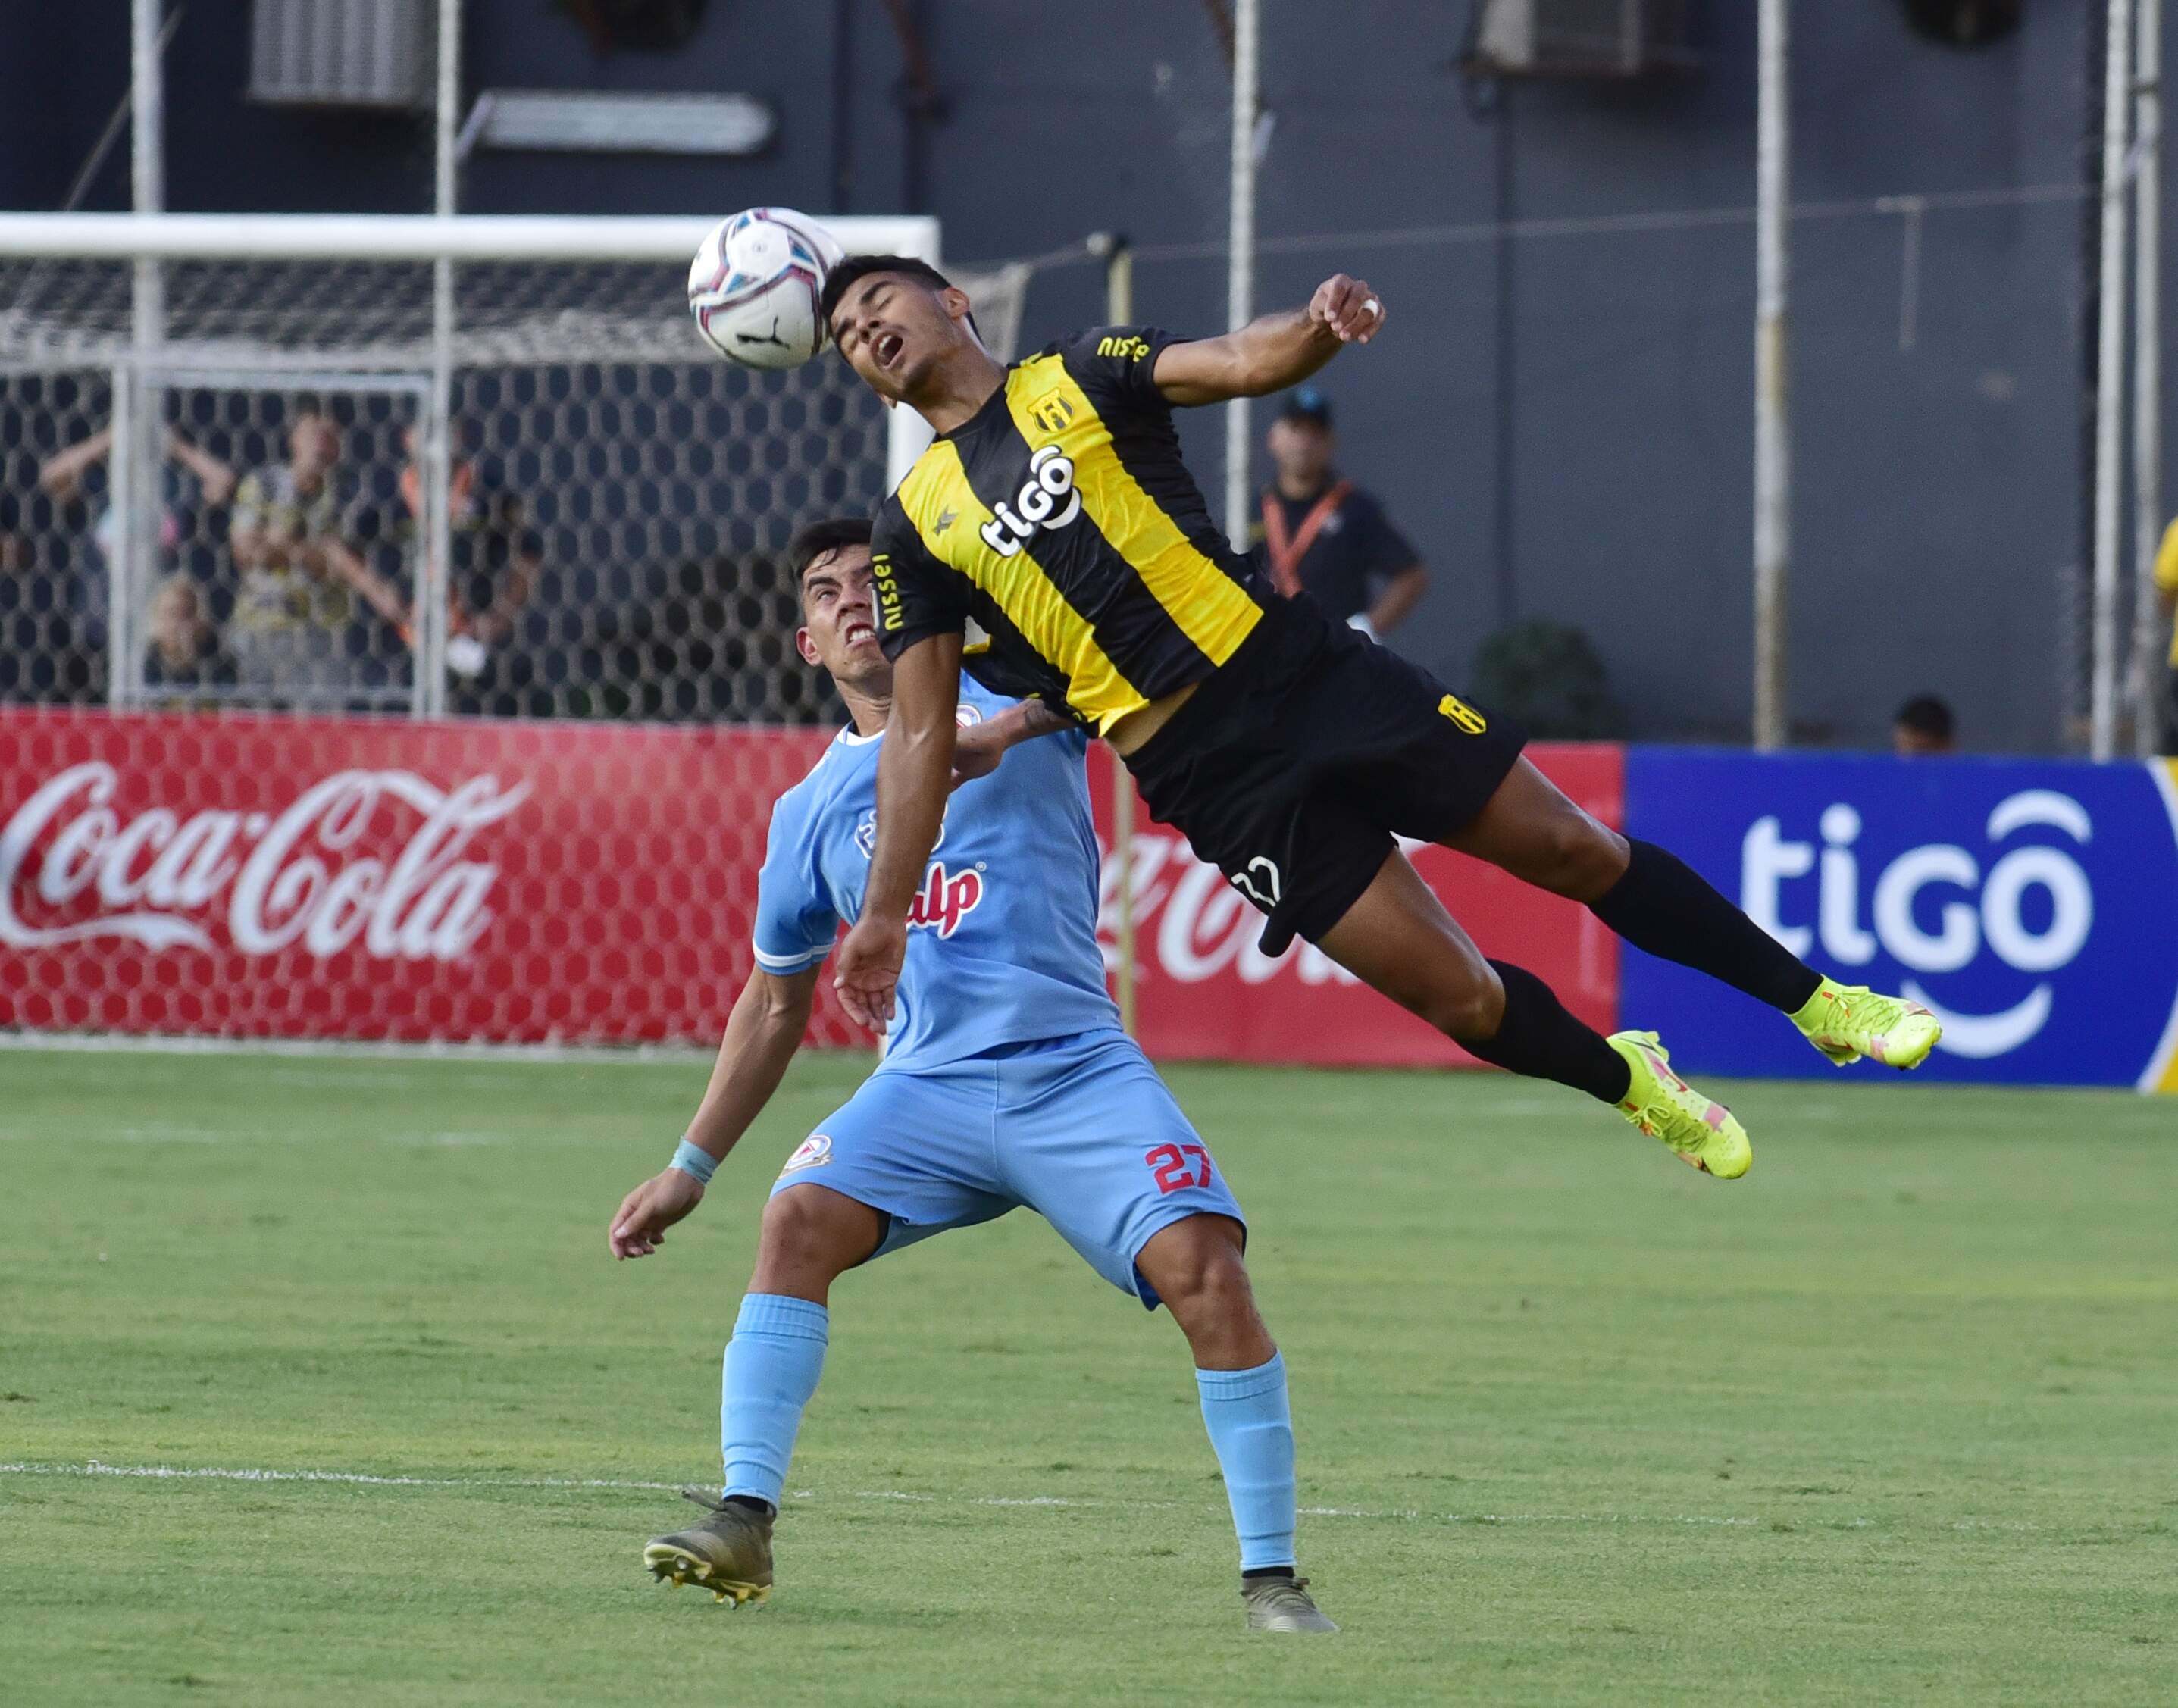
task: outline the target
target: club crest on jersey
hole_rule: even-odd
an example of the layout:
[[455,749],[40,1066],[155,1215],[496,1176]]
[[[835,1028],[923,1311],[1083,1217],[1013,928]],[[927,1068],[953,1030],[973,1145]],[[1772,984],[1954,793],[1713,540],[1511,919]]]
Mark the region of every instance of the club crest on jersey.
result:
[[1063,528],[1071,523],[1081,512],[1081,498],[1075,486],[1075,464],[1053,445],[1039,447],[1030,459],[1031,478],[1023,483],[1011,505],[1002,501],[994,506],[993,517],[978,530],[984,543],[1002,557],[1011,558],[1041,529]]
[[986,889],[982,873],[972,866],[952,873],[941,860],[930,865],[922,890],[911,904],[906,922],[909,928],[933,928],[941,940],[950,938],[964,918],[981,904]]
[[[873,808],[865,813],[857,823],[854,835],[855,846],[865,859],[873,858],[877,831],[876,810]],[[946,813],[942,815],[937,838],[933,846],[933,854],[944,846],[949,813],[949,802]],[[965,724],[980,720],[980,714],[974,708],[964,707],[962,710],[975,714],[972,717],[963,719],[956,716],[956,723]]]
[[827,1164],[832,1158],[832,1141],[829,1136],[822,1133],[815,1133],[805,1139],[790,1156],[781,1170],[782,1175]]

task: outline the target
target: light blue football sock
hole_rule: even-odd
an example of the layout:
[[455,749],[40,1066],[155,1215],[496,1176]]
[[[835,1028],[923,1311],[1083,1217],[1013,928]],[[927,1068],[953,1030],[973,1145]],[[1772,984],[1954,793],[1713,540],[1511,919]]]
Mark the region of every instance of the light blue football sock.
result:
[[829,1313],[824,1306],[791,1296],[752,1293],[744,1298],[725,1355],[721,1406],[724,1496],[754,1496],[778,1508],[801,1416],[819,1382],[828,1341]]
[[1242,1572],[1295,1564],[1296,1477],[1285,1368],[1280,1355],[1253,1370],[1196,1371],[1206,1426],[1221,1468],[1240,1547]]

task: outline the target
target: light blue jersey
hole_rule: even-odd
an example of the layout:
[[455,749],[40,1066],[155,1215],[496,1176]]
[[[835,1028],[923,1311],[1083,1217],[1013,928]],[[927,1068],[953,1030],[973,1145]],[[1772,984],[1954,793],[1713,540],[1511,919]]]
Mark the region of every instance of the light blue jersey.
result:
[[[1095,933],[1100,868],[1086,780],[1086,733],[1069,731],[1017,745],[994,772],[954,791],[925,881],[910,914],[908,944],[882,1068],[889,1072],[923,1070],[1009,1046],[1118,1027]],[[752,945],[759,965],[777,974],[806,971],[827,957],[840,923],[859,917],[875,833],[876,779],[882,736],[861,736],[849,728],[836,738],[808,775],[775,803],[760,882]],[[963,725],[999,713],[1012,703],[963,677],[960,702]]]

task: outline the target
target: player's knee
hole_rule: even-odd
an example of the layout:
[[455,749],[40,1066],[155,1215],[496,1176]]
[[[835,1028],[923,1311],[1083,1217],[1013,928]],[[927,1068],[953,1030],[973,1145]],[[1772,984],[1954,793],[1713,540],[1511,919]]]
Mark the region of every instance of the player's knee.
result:
[[1581,901],[1595,901],[1608,892],[1627,869],[1631,851],[1624,838],[1585,813],[1573,811],[1554,818],[1545,835],[1542,851],[1546,873],[1540,880],[1541,887]]
[[1485,1039],[1495,1036],[1502,1021],[1505,1000],[1503,987],[1495,971],[1484,961],[1430,995],[1420,1009],[1421,1015],[1437,1029],[1454,1039]]
[[841,1272],[866,1260],[883,1240],[883,1218],[867,1206],[820,1186],[797,1186],[774,1195],[768,1202],[762,1219],[753,1290],[794,1292],[800,1288],[826,1285]]
[[1252,1295],[1235,1228],[1224,1217],[1190,1216],[1163,1230],[1144,1251],[1141,1267],[1177,1320],[1191,1333],[1196,1324],[1207,1325],[1238,1314],[1253,1315]]

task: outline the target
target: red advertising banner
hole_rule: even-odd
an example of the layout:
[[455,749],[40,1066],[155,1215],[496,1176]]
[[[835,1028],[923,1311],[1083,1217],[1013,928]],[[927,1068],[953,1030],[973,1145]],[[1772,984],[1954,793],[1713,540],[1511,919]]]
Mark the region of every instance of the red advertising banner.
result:
[[[0,711],[0,1027],[276,1038],[713,1043],[750,967],[749,933],[771,802],[816,760],[829,731]],[[1174,834],[1141,818],[1135,846],[1140,1032],[1152,1054],[1264,1061],[1439,1065],[1465,1058],[1303,944],[1273,961],[1256,951],[1260,917]],[[1616,1011],[1616,941],[1584,912],[1440,849],[1413,856],[1486,951],[1518,960],[1551,982],[1574,1011],[1603,1026]],[[1576,799],[1612,824],[1622,820],[1623,758],[1612,748],[1537,748],[1536,759]],[[865,1045],[824,983],[813,1042]],[[1100,821],[1108,825],[1113,765],[1102,748],[1091,758]],[[1107,866],[1106,942],[1112,925],[1113,873]]]
[[[1474,1059],[1425,1023],[1393,1005],[1305,943],[1272,960],[1256,950],[1262,917],[1213,868],[1196,860],[1179,833],[1149,821],[1138,805],[1135,842],[1137,1032],[1152,1057],[1342,1065],[1475,1065]],[[1617,939],[1584,908],[1530,888],[1495,868],[1434,846],[1409,848],[1409,857],[1487,955],[1518,962],[1551,983],[1572,1012],[1606,1032],[1617,1025]],[[1536,744],[1529,755],[1574,802],[1614,828],[1623,823],[1623,750],[1612,746]],[[1111,756],[1101,748],[1092,751],[1101,840],[1110,849]],[[1116,919],[1117,870],[1107,856],[1103,929],[1108,945]]]
[[[750,966],[749,929],[771,802],[812,764],[830,733],[814,731],[0,711],[0,1026],[294,1037],[619,1042],[715,1039]],[[826,989],[814,1032],[819,1043],[862,1042]]]

